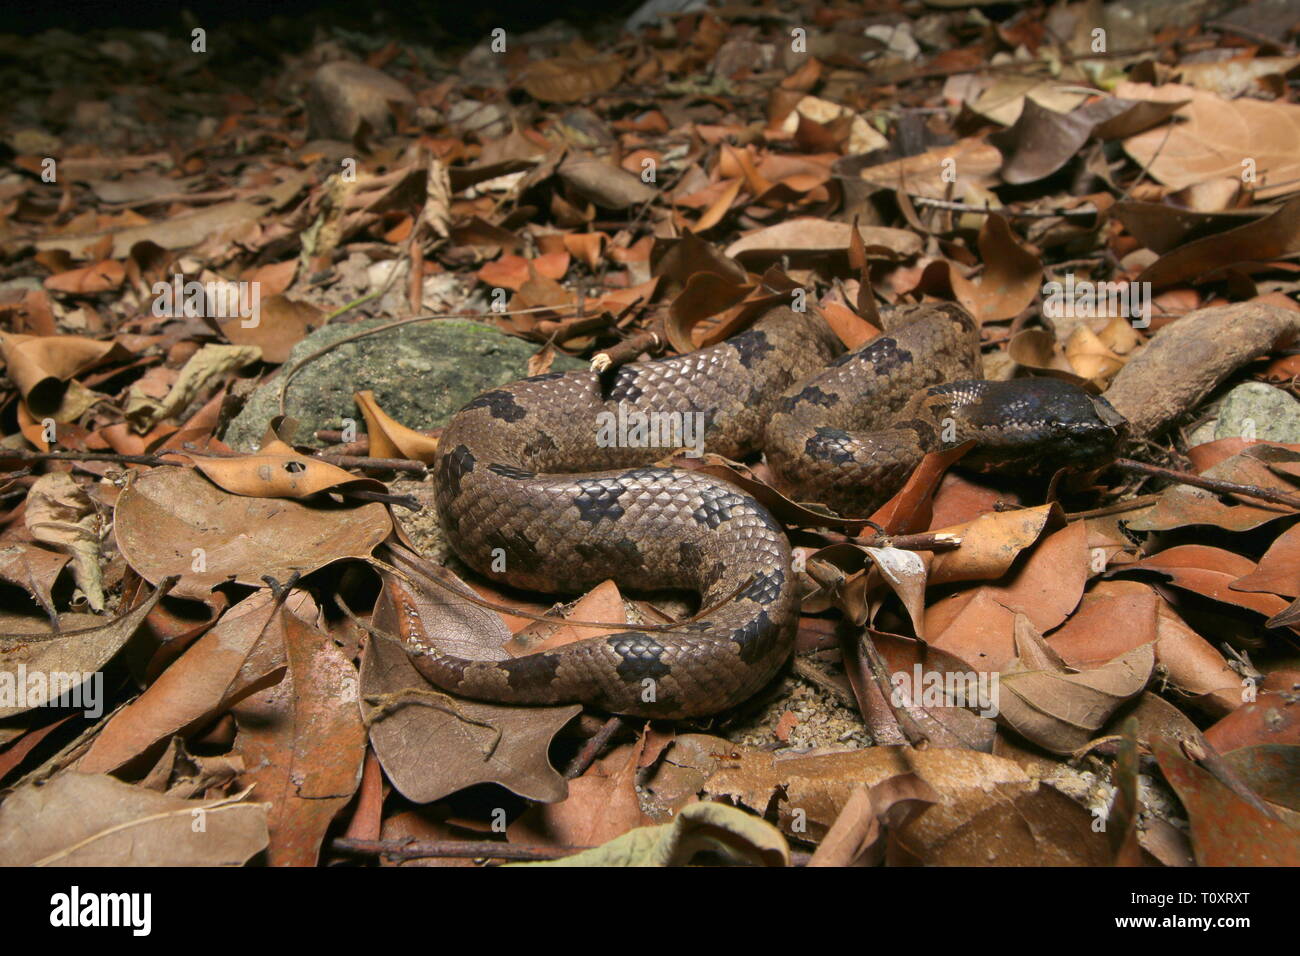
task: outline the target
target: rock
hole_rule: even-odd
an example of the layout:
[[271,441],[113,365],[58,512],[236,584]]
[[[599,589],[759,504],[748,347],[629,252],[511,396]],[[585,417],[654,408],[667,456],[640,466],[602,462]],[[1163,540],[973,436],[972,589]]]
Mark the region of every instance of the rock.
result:
[[[342,428],[344,418],[356,420],[359,433],[364,433],[364,422],[353,400],[353,392],[370,389],[385,412],[403,424],[420,430],[444,425],[453,413],[482,391],[525,376],[528,358],[537,351],[537,346],[506,335],[489,326],[462,320],[440,320],[406,325],[344,344],[312,361],[294,377],[287,392],[286,413],[300,422],[294,440],[317,445],[313,432],[322,428]],[[223,440],[240,451],[255,451],[271,418],[278,414],[279,375],[256,390],[238,416],[230,423]],[[357,331],[387,323],[387,318],[352,324],[328,326],[309,335],[294,347],[284,368],[290,368],[306,356]],[[551,368],[553,372],[585,367],[584,362],[560,355]]]
[[712,70],[715,75],[732,78],[771,69],[775,59],[775,46],[770,44],[761,44],[749,38],[736,38],[724,42],[715,54],[712,64]]
[[1300,331],[1300,313],[1258,300],[1197,310],[1160,329],[1152,338],[1118,373],[1103,396],[1129,421],[1129,442],[1154,436],[1181,415],[1194,408],[1238,368],[1273,349],[1276,344]]
[[1220,403],[1217,420],[1200,427],[1188,439],[1192,445],[1232,437],[1272,441],[1291,444],[1300,443],[1300,402],[1281,389],[1263,383],[1247,382],[1230,390]]
[[510,113],[497,103],[486,103],[468,99],[458,100],[451,108],[446,120],[450,125],[465,134],[473,133],[483,141],[499,138],[507,134],[511,128]]
[[624,27],[628,32],[634,32],[642,26],[655,26],[660,24],[660,17],[686,13],[706,8],[706,0],[644,0],[632,14],[625,20]]
[[383,135],[394,130],[392,103],[400,103],[414,106],[415,98],[404,85],[381,71],[356,62],[338,61],[323,65],[315,73],[309,83],[306,99],[310,137],[351,141],[364,121],[373,133]]

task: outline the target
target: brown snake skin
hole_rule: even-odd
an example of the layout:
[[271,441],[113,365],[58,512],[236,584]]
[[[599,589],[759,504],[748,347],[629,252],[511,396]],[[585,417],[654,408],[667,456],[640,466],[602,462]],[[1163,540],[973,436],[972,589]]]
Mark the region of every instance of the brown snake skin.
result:
[[578,594],[609,578],[632,590],[690,589],[710,611],[670,631],[629,630],[506,661],[476,661],[413,647],[416,668],[437,687],[471,698],[522,704],[582,703],[620,714],[672,718],[711,714],[741,702],[770,680],[790,653],[799,610],[789,544],[780,524],[758,502],[734,486],[705,474],[646,466],[673,451],[672,447],[600,447],[599,412],[702,412],[705,450],[737,459],[762,449],[781,487],[798,499],[826,503],[843,514],[866,515],[894,494],[927,451],[969,439],[979,442],[967,459],[984,466],[1010,465],[1022,472],[1049,453],[1057,466],[1093,461],[1113,446],[1124,421],[1103,401],[1050,378],[1001,383],[965,381],[979,373],[978,330],[969,315],[955,305],[904,309],[889,333],[846,355],[823,319],[781,307],[726,342],[681,356],[620,367],[607,383],[592,372],[551,373],[494,389],[475,398],[446,426],[433,468],[438,515],[456,553],[478,572],[521,588]]

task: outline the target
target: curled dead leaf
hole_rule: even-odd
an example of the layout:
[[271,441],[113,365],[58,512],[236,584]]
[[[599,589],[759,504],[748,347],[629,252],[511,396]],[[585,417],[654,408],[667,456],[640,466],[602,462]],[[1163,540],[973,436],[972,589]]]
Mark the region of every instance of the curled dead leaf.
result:
[[999,716],[1011,727],[1028,739],[1054,753],[1069,754],[1082,747],[1120,705],[1142,691],[1149,680],[1155,664],[1155,644],[1144,644],[1095,669],[1079,672],[1067,667],[1057,652],[1043,640],[1024,615],[1017,614],[1015,636],[1017,655],[1005,668],[1000,679]]
[[438,445],[438,439],[404,426],[383,412],[375,399],[372,391],[355,392],[354,398],[366,421],[366,430],[369,441],[369,455],[379,458],[401,458],[429,463],[433,461]]

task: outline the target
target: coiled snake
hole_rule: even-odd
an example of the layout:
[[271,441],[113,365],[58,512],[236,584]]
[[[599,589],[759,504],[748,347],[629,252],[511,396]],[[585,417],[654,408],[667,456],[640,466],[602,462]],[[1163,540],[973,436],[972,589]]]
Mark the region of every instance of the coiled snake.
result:
[[620,714],[672,718],[711,714],[745,700],[771,678],[790,653],[799,610],[790,547],[782,527],[760,503],[731,484],[701,473],[648,466],[673,447],[627,447],[638,442],[601,440],[612,419],[635,420],[638,413],[701,415],[706,450],[737,459],[762,449],[781,487],[799,500],[823,502],[845,515],[866,515],[894,494],[928,450],[975,439],[967,460],[979,466],[1034,470],[1048,460],[1054,468],[1095,461],[1114,445],[1124,422],[1104,401],[1057,380],[968,381],[979,373],[978,328],[957,305],[905,309],[888,333],[847,354],[821,318],[779,307],[749,329],[715,346],[671,358],[620,367],[606,383],[595,372],[548,373],[488,391],[457,413],[444,431],[433,468],[438,515],[456,553],[479,572],[521,588],[577,594],[609,578],[633,590],[690,589],[710,611],[670,631],[629,630],[506,661],[477,661],[447,655],[430,646],[413,649],[415,666],[435,686],[471,698],[522,704],[582,703]]

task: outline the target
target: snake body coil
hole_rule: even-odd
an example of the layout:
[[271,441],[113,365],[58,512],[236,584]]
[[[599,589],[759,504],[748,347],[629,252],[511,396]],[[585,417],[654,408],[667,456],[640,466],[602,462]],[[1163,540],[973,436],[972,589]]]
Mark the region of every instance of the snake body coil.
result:
[[629,630],[506,661],[477,661],[416,648],[415,665],[436,686],[468,697],[523,705],[580,702],[616,713],[671,718],[710,714],[743,701],[771,678],[790,653],[799,610],[789,545],[783,530],[761,504],[731,484],[701,473],[647,466],[677,447],[609,439],[611,422],[701,422],[706,450],[736,459],[763,449],[780,486],[799,499],[825,503],[845,514],[865,515],[893,494],[928,450],[973,438],[987,463],[1040,460],[1045,450],[1064,463],[1091,460],[1112,445],[1123,421],[1102,401],[1052,379],[1002,383],[963,381],[979,373],[978,329],[963,309],[946,305],[915,308],[899,328],[846,355],[822,319],[782,308],[771,312],[747,331],[712,347],[672,358],[620,367],[608,384],[589,371],[541,375],[489,391],[470,402],[445,428],[434,467],[436,508],[455,553],[479,572],[521,588],[577,594],[609,578],[633,590],[690,589],[711,611],[671,631]]

